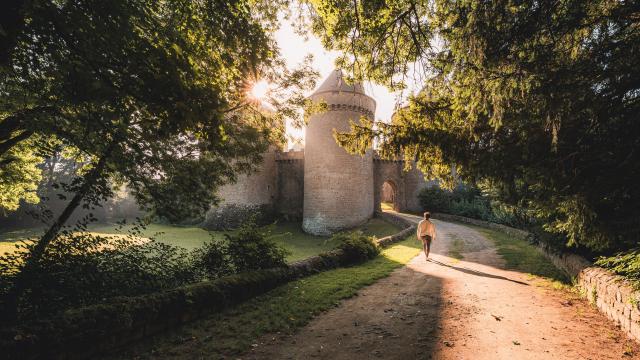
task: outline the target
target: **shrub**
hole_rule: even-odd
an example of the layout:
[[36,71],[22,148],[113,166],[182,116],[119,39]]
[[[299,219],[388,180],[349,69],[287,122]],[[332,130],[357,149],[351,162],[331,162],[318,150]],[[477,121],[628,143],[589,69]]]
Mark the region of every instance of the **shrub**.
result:
[[206,243],[193,251],[194,264],[203,278],[210,279],[214,279],[233,273],[233,267],[229,259],[227,243],[226,241],[219,241],[213,240]]
[[333,235],[332,240],[340,243],[337,247],[345,252],[345,256],[348,262],[353,263],[357,263],[366,261],[375,257],[379,254],[380,250],[372,237],[364,235],[361,231],[357,231],[353,232],[344,232]]
[[492,212],[487,201],[479,197],[477,197],[470,200],[462,199],[458,201],[452,201],[450,208],[450,213],[457,215],[489,221],[493,220]]
[[419,201],[423,209],[428,210],[434,212],[449,212],[450,203],[451,199],[451,193],[441,189],[438,187],[431,187],[427,188],[423,188],[418,194]]
[[26,244],[17,252],[0,256],[0,303],[6,303],[8,293],[18,280],[25,291],[17,301],[17,309],[19,320],[29,319],[52,315],[65,309],[97,303],[116,296],[131,296],[179,286],[195,281],[196,277],[190,256],[186,250],[151,240],[144,242],[137,236],[131,234],[126,236],[98,236],[92,233],[73,231],[65,231],[52,242],[40,260],[29,272],[25,274],[23,266],[35,244]]
[[[31,267],[28,273],[24,271],[24,266],[35,243],[24,244],[18,251],[0,256],[0,309],[14,303],[15,296],[9,302],[9,296],[17,281],[23,290],[17,302],[18,321],[50,316],[66,309],[100,303],[114,297],[139,295],[177,287],[206,279],[211,280],[234,273],[273,268],[286,267],[287,251],[278,246],[259,231],[253,216],[236,234],[226,235],[224,240],[212,241],[193,251],[143,238],[140,234],[145,225],[137,223],[127,235],[96,235],[85,231],[87,224],[80,224],[73,230],[65,230],[51,243],[38,263]],[[10,305],[12,312],[17,306]]]
[[610,270],[615,273],[622,276],[631,281],[636,290],[640,289],[640,248],[636,248],[625,252],[619,253],[614,256],[606,257],[601,257],[594,263],[597,265]]
[[438,187],[425,188],[421,190],[418,196],[421,205],[424,210],[436,212],[441,212],[489,221],[512,226],[517,226],[521,227],[527,225],[525,219],[520,219],[517,215],[518,209],[506,206],[501,203],[494,201],[490,201],[490,198],[482,194],[480,190],[476,187],[467,185],[459,185],[452,191],[443,190]]
[[233,265],[234,271],[239,272],[253,270],[273,268],[286,266],[286,257],[288,252],[266,237],[265,234],[259,231],[254,218],[244,223],[236,234],[225,234],[227,243],[226,250],[229,260]]

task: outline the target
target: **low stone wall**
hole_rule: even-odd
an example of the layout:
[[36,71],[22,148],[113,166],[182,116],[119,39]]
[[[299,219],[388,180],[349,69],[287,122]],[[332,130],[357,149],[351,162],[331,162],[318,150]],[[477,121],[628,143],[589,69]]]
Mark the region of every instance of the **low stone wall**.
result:
[[[567,253],[560,253],[552,249],[544,243],[534,242],[538,247],[553,264],[564,271],[573,279],[583,295],[606,316],[617,324],[633,339],[640,341],[640,292],[634,290],[631,284],[620,276],[616,275],[605,269],[595,266],[584,258],[578,255]],[[524,240],[533,241],[531,234],[523,230],[512,228],[507,226],[459,216],[439,213],[433,214],[433,218],[448,221],[456,221],[495,229]]]
[[[289,281],[331,269],[355,264],[354,256],[340,249],[335,249],[291,264],[286,268],[264,270],[227,276],[216,280],[198,283],[146,295],[113,299],[109,302],[68,311],[54,318],[21,325],[11,328],[0,328],[0,358],[19,359],[86,359],[95,354],[112,351],[144,338],[198,318],[206,314],[215,313],[264,293]],[[379,245],[383,247],[405,238],[412,229],[406,228],[396,234],[378,240]],[[395,223],[403,223],[401,218],[394,216],[384,218]]]
[[390,236],[384,237],[378,240],[378,245],[382,247],[386,247],[394,243],[402,240],[416,231],[416,224],[415,224],[400,216],[387,212],[376,212],[375,215],[380,218],[403,229],[399,232]]

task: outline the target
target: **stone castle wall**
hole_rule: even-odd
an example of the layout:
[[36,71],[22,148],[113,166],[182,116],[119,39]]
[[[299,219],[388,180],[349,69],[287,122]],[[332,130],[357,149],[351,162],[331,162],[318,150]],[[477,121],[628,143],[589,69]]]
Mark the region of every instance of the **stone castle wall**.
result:
[[[234,228],[254,214],[259,213],[259,219],[269,220],[277,215],[289,220],[301,220],[303,215],[305,192],[305,151],[282,152],[272,149],[263,156],[264,162],[255,173],[240,176],[237,183],[223,186],[220,191],[222,202],[208,212],[202,225],[207,228],[216,230]],[[366,177],[348,172],[352,167],[346,166],[335,170],[340,175],[347,174],[347,177],[334,179],[334,185],[357,196],[369,188],[372,195],[366,198],[370,203],[371,209],[380,210],[380,202],[384,200],[384,183],[388,184],[386,201],[393,202],[397,211],[405,211],[418,212],[422,210],[417,197],[419,190],[426,186],[422,173],[414,168],[408,172],[403,171],[404,162],[400,160],[382,160],[376,157],[372,161],[372,174]],[[350,203],[339,196],[327,186],[327,178],[316,183],[320,197],[329,196],[324,203],[329,210],[322,210],[330,215],[334,209]],[[361,188],[351,186],[343,187],[344,182],[353,184],[358,176],[365,180],[365,184],[360,184]],[[362,222],[372,216],[367,210],[362,216]],[[357,226],[360,222],[354,222],[342,228]],[[318,172],[323,173],[325,167],[319,167]],[[371,184],[366,183],[366,179],[372,179]],[[356,158],[367,162],[368,158]],[[350,214],[349,208],[343,208]]]
[[251,216],[257,213],[259,217],[259,222],[272,217],[277,196],[276,151],[274,146],[264,153],[262,162],[254,173],[239,175],[236,182],[222,186],[218,193],[221,199],[220,203],[209,210],[205,216],[202,226],[211,230],[220,230],[238,227]]
[[418,170],[415,163],[413,163],[411,170],[406,173],[405,178],[405,188],[406,210],[410,212],[420,212],[424,210],[421,205],[418,196],[420,191],[424,188],[428,186],[433,186],[437,184],[437,181],[426,182],[424,175],[420,170]]
[[302,219],[304,192],[304,151],[291,151],[283,153],[276,153],[277,192],[276,205],[276,211],[288,219]]
[[376,158],[374,161],[374,197],[373,201],[377,211],[381,211],[380,204],[382,201],[382,196],[383,186],[386,182],[391,185],[395,193],[394,211],[403,211],[406,209],[405,190],[405,183],[402,169],[403,167],[403,162],[396,160],[383,160]]
[[270,212],[292,219],[302,218],[303,228],[308,233],[319,235],[329,235],[337,231],[358,226],[372,217],[375,210],[380,210],[383,183],[388,183],[387,198],[392,198],[397,211],[421,211],[416,194],[425,184],[422,174],[415,169],[404,173],[404,162],[374,159],[374,152],[371,148],[364,156],[352,155],[335,143],[334,132],[349,132],[351,122],[358,122],[363,117],[374,119],[376,104],[374,99],[366,95],[362,84],[349,84],[343,79],[341,71],[335,70],[309,99],[315,102],[327,104],[326,111],[311,115],[306,128],[305,151],[278,152],[274,147],[264,154],[264,160],[257,172],[239,177],[236,183],[222,187],[219,192],[222,202],[208,212],[204,225],[212,230],[237,226],[257,210],[261,213]]
[[374,157],[374,203],[376,211],[380,211],[380,204],[384,197],[383,190],[384,183],[390,184],[395,193],[394,210],[399,211],[419,212],[423,210],[419,202],[418,195],[419,191],[428,184],[424,179],[424,175],[413,165],[410,171],[404,171],[404,161],[400,160],[385,160]]

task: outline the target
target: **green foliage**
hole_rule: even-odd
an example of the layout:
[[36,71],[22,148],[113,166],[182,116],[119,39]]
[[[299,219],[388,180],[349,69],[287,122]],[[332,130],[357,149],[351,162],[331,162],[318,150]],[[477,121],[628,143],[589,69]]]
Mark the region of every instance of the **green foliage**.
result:
[[26,270],[25,265],[36,243],[24,243],[16,252],[0,256],[0,304],[13,284],[17,275],[21,275],[28,286],[19,300],[19,316],[22,320],[48,316],[65,309],[97,303],[116,296],[131,296],[176,287],[196,280],[195,272],[190,258],[184,249],[150,240],[140,241],[138,225],[126,236],[103,236],[85,232],[78,232],[79,228],[66,230],[52,242],[47,250],[32,268]]
[[243,224],[243,225],[236,234],[225,234],[227,242],[225,249],[230,262],[235,272],[240,272],[286,266],[286,258],[289,252],[280,247],[263,233],[256,224],[254,219]]
[[201,271],[205,278],[210,279],[215,279],[217,278],[233,272],[232,264],[230,264],[226,249],[227,245],[226,242],[216,239],[212,239],[193,251],[196,267]]
[[0,345],[5,356],[12,359],[67,357],[76,357],[80,354],[85,357],[102,356],[116,348],[164,330],[172,329],[180,323],[201,318],[203,314],[215,313],[267,291],[291,279],[292,275],[288,269],[280,268],[232,275],[211,281],[201,282],[173,289],[140,296],[115,298],[105,303],[69,310],[54,317],[40,318],[32,322],[23,322],[14,327],[0,327]]
[[38,156],[32,147],[34,143],[28,142],[24,142],[10,149],[6,154],[0,156],[0,215],[7,211],[15,211],[19,206],[21,201],[34,204],[41,201],[36,192],[38,184],[42,177],[42,171],[37,166],[43,161],[42,157]]
[[343,250],[349,263],[357,263],[366,261],[375,257],[381,252],[377,245],[374,237],[364,235],[361,231],[355,231],[353,232],[344,232],[333,235],[332,239],[340,243],[336,248]]
[[[313,88],[315,73],[309,66],[309,58],[295,70],[287,69],[272,38],[278,21],[277,12],[285,7],[284,1],[267,2],[250,0],[230,1],[115,1],[76,0],[61,2],[25,2],[11,13],[16,19],[15,27],[6,30],[11,47],[0,74],[0,113],[0,160],[11,151],[26,151],[22,145],[34,140],[33,147],[47,155],[53,155],[47,145],[53,139],[58,140],[63,148],[72,148],[87,160],[79,178],[60,185],[65,193],[72,194],[68,206],[41,241],[45,248],[76,207],[95,207],[112,196],[111,183],[126,184],[132,196],[148,210],[173,222],[202,215],[217,199],[217,189],[223,184],[235,181],[239,173],[252,171],[261,162],[261,155],[268,147],[284,140],[284,121],[298,115],[292,108],[304,102],[304,91]],[[248,95],[251,85],[260,80],[270,81],[274,88],[268,99],[273,111],[267,111]],[[37,180],[30,176],[31,187]]]
[[462,199],[458,201],[453,201],[450,208],[450,213],[457,215],[478,219],[490,221],[494,219],[490,206],[487,200],[477,197],[471,200]]
[[466,185],[460,185],[451,191],[437,187],[424,188],[420,192],[418,196],[423,209],[434,212],[441,212],[473,218],[493,222],[509,225],[516,225],[517,222],[513,213],[496,201],[490,201],[488,197],[482,195],[478,189],[474,187]]
[[433,212],[444,212],[446,213],[450,211],[451,203],[451,194],[444,190],[438,187],[434,186],[435,187],[426,187],[420,190],[418,198],[423,209]]
[[53,241],[32,269],[24,267],[37,242],[23,242],[16,251],[0,256],[0,305],[19,274],[28,286],[19,300],[19,320],[25,320],[49,316],[66,309],[100,303],[118,296],[132,296],[170,289],[203,280],[211,280],[235,273],[282,267],[286,267],[286,259],[288,252],[269,239],[253,221],[246,222],[237,233],[225,234],[224,238],[213,239],[202,246],[190,252],[183,248],[142,236],[146,230],[144,224],[136,224],[128,229],[126,235],[111,235],[85,231],[90,218],[73,229],[66,229]]
[[[26,2],[10,8],[10,27],[1,31],[3,39],[7,37],[9,49],[0,60],[0,157],[3,168],[6,154],[19,151],[29,154],[24,145],[34,140],[34,148],[45,154],[53,155],[47,145],[54,139],[64,148],[71,148],[86,160],[78,177],[59,185],[63,197],[70,193],[68,202],[55,220],[50,212],[44,216],[52,225],[32,248],[21,273],[17,275],[9,296],[14,304],[39,270],[43,271],[41,259],[60,238],[58,234],[78,207],[93,211],[113,195],[113,184],[124,185],[144,208],[172,222],[199,216],[218,201],[218,187],[237,179],[238,174],[254,171],[267,147],[283,142],[284,120],[295,118],[294,106],[304,104],[304,91],[314,87],[316,73],[309,66],[310,58],[294,70],[287,69],[273,39],[278,20],[278,11],[287,6],[284,1],[229,0],[125,1],[74,0],[59,2]],[[272,82],[274,88],[268,99],[273,111],[268,111],[249,95],[250,86],[261,80]],[[22,186],[17,182],[0,180],[0,193],[17,193],[7,186]],[[74,258],[63,245],[54,256]],[[23,181],[37,182],[36,177],[24,177]],[[12,174],[3,170],[0,175],[8,176]]]
[[619,253],[612,256],[598,258],[595,263],[597,265],[612,271],[613,272],[624,277],[632,283],[636,289],[640,289],[640,249],[636,248],[628,251]]
[[391,124],[365,123],[338,137],[342,145],[356,152],[366,151],[359,144],[371,143],[371,137],[378,137],[381,155],[391,158],[400,155],[407,159],[414,159],[429,178],[438,178],[449,188],[454,182],[450,166],[455,163],[458,176],[467,183],[487,183],[501,202],[524,209],[546,225],[547,229],[565,236],[569,245],[581,245],[600,250],[632,247],[640,234],[640,189],[637,185],[640,178],[640,122],[636,121],[640,109],[637,60],[640,53],[637,7],[634,2],[587,1],[543,2],[465,1],[438,0],[434,2],[407,1],[350,1],[343,2],[311,0],[313,28],[332,49],[344,51],[345,68],[352,69],[356,77],[364,77],[391,85],[413,68],[427,75],[421,92],[410,98],[407,106],[397,112]]

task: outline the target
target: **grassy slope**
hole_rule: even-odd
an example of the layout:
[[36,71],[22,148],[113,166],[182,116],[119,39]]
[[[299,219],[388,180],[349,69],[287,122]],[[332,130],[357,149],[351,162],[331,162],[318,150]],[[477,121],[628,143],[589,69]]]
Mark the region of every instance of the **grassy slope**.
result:
[[167,358],[177,359],[206,358],[218,358],[243,352],[249,349],[252,343],[263,334],[276,332],[289,333],[306,324],[316,315],[338,304],[341,300],[354,296],[358,290],[388,275],[395,269],[405,264],[419,253],[421,246],[411,235],[409,238],[385,250],[375,259],[360,265],[328,271],[289,283],[222,313],[184,326],[170,333],[159,336],[131,350],[127,357],[140,356],[144,358],[162,359]]
[[[296,261],[333,248],[338,245],[327,238],[310,235],[303,232],[299,223],[279,223],[265,228],[269,233],[272,239],[281,246],[290,251],[288,261]],[[181,227],[159,224],[150,224],[142,233],[142,237],[154,237],[159,241],[191,250],[200,246],[212,237],[217,238],[223,237],[224,232],[209,232],[199,227]],[[0,234],[0,255],[15,250],[13,242],[41,236],[42,229],[24,229]],[[374,218],[359,228],[366,234],[379,237],[390,235],[398,231],[397,227],[381,220]],[[97,225],[90,228],[93,233],[100,234],[116,234],[121,233],[115,225]]]
[[474,228],[493,241],[496,246],[497,252],[505,261],[507,268],[524,272],[540,277],[545,278],[565,284],[569,284],[570,280],[565,273],[560,270],[534,246],[523,240],[516,238],[495,230],[480,227],[470,226]]

